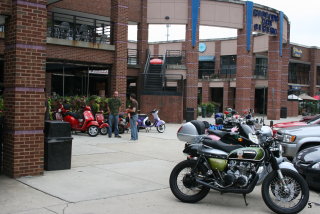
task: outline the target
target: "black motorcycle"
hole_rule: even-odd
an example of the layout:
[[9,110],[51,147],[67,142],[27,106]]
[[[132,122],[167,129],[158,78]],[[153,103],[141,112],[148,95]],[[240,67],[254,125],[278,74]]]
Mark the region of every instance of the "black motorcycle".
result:
[[189,155],[187,160],[181,162],[175,166],[170,175],[170,187],[173,194],[180,200],[184,202],[192,203],[202,200],[209,192],[211,188],[222,193],[234,193],[243,194],[246,205],[246,195],[252,192],[259,179],[258,171],[259,167],[272,165],[271,171],[267,174],[262,183],[262,193],[263,199],[267,206],[273,211],[277,213],[299,213],[306,205],[309,198],[309,191],[308,186],[304,179],[296,172],[292,170],[280,168],[272,149],[274,142],[274,138],[269,138],[258,145],[253,145],[249,147],[245,147],[238,145],[228,145],[205,138],[200,138],[199,143],[191,144],[187,144],[183,152]]

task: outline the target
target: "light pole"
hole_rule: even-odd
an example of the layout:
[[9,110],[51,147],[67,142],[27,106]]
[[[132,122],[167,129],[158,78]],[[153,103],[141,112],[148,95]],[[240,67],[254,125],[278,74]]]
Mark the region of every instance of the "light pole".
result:
[[[167,31],[166,38],[167,36],[167,41],[169,41],[169,30],[170,24],[167,23],[166,25]],[[165,20],[169,20],[170,18],[171,17],[167,16],[166,15]]]

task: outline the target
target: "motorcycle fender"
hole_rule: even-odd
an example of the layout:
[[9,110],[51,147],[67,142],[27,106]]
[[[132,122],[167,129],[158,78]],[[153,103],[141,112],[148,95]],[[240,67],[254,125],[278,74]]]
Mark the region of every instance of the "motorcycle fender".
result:
[[157,126],[159,126],[166,123],[164,122],[166,121],[161,120],[157,122]]
[[283,162],[279,164],[279,168],[282,169],[289,169],[294,171],[298,173],[298,172],[295,168],[293,164],[289,162]]
[[199,148],[203,145],[201,144],[188,144],[190,145],[185,145],[185,147],[183,151],[183,153],[188,155],[195,156],[195,157],[198,156],[198,152]]
[[93,125],[94,126],[98,126],[99,128],[99,125],[97,121],[92,121],[88,122],[86,126],[88,127]]
[[109,127],[109,124],[105,123],[102,124],[98,127],[101,128]]

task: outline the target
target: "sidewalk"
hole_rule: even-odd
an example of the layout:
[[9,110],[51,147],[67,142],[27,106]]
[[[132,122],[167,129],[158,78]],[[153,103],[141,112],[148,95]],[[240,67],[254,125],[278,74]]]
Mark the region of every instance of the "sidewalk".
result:
[[[71,170],[45,171],[44,176],[24,177],[17,179],[11,179],[4,176],[0,176],[0,214],[50,214],[54,213],[63,214],[87,214],[126,213],[135,214],[154,213],[158,214],[203,213],[248,213],[271,213],[264,203],[260,191],[260,186],[256,187],[252,193],[247,196],[249,207],[245,206],[242,195],[230,194],[223,194],[213,191],[203,200],[195,204],[182,203],[175,198],[170,190],[168,180],[171,171],[175,164],[186,158],[182,152],[185,144],[177,140],[176,133],[181,124],[167,124],[166,131],[162,134],[158,133],[153,127],[149,133],[141,129],[139,133],[139,141],[135,143],[129,143],[130,133],[123,134],[121,139],[104,136],[89,137],[85,134],[74,135],[73,143],[72,166]],[[312,204],[312,208],[305,208],[302,213],[319,213],[320,207]],[[319,193],[310,191],[310,202],[320,202]],[[198,118],[205,119],[210,122],[212,118]]]

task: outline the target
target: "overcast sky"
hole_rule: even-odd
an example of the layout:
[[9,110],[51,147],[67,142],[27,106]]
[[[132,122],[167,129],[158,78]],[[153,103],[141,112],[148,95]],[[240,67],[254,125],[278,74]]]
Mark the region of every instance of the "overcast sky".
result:
[[[288,17],[291,24],[291,28],[290,41],[296,43],[303,45],[310,46],[318,46],[320,49],[320,0],[253,0],[253,2],[259,4],[267,6],[283,12]],[[210,27],[201,26],[200,31],[200,39],[208,39],[230,37],[236,37],[236,29],[225,29]],[[150,25],[149,32],[149,41],[167,41],[167,27],[164,25]],[[170,25],[169,30],[169,40],[179,40],[185,38],[185,26]],[[135,33],[130,33],[131,32],[135,31],[134,27],[129,28],[129,39],[136,40]]]

